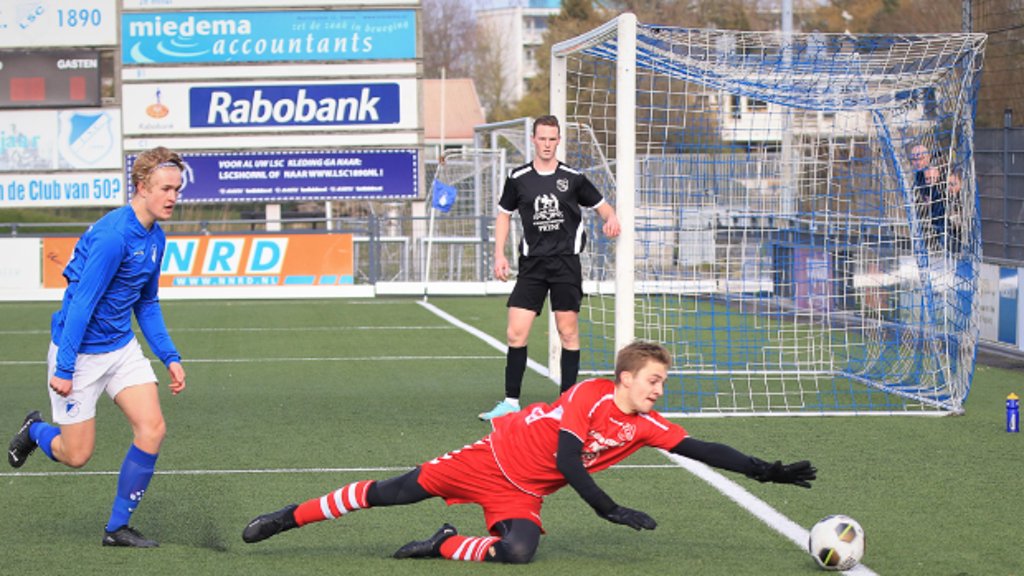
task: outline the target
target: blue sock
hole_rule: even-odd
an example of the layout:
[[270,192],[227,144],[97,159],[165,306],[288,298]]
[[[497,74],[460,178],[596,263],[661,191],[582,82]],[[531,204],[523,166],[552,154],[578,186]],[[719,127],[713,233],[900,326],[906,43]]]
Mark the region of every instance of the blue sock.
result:
[[38,446],[51,460],[56,461],[52,451],[52,442],[55,437],[61,434],[60,428],[45,422],[34,422],[29,429],[29,436]]
[[105,531],[112,532],[128,524],[131,515],[141,500],[148,486],[153,475],[158,454],[151,454],[143,451],[132,444],[123,462],[118,479],[117,494],[113,504],[111,515]]

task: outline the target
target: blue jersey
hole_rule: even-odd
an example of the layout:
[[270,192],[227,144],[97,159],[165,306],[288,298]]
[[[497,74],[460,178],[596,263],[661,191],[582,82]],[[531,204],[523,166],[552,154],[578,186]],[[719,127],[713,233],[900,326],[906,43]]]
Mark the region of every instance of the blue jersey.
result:
[[128,344],[133,338],[132,311],[151,349],[166,366],[180,359],[164,323],[158,300],[159,273],[165,246],[165,234],[156,222],[148,230],[141,224],[130,205],[110,212],[93,224],[79,240],[63,273],[68,282],[61,308],[52,316],[51,337],[58,350],[56,376],[71,380],[77,355],[81,353],[95,354],[116,350]]

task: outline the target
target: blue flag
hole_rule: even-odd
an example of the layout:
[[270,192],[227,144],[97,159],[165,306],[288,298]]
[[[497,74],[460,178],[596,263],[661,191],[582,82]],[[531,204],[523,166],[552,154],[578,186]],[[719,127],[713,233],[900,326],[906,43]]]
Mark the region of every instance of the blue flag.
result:
[[435,179],[432,185],[432,206],[442,212],[448,213],[456,200],[457,191],[455,187],[450,185],[445,184],[439,180]]

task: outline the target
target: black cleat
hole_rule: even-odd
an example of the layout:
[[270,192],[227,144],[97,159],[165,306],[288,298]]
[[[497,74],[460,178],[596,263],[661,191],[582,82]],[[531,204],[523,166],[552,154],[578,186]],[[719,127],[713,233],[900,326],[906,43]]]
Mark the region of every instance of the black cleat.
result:
[[154,548],[160,546],[157,542],[146,538],[134,528],[125,525],[112,532],[106,531],[102,540],[102,546],[121,547],[146,548]]
[[396,551],[392,557],[400,559],[407,558],[437,558],[441,556],[440,551],[441,545],[448,539],[457,534],[457,529],[453,526],[446,523],[432,536],[426,540],[409,542]]
[[261,515],[252,520],[244,529],[242,537],[245,542],[250,543],[258,542],[285,531],[298,527],[294,517],[294,510],[299,506],[292,504],[277,511]]
[[43,421],[39,411],[33,411],[26,416],[20,429],[10,442],[8,452],[8,460],[10,465],[15,468],[21,467],[29,456],[37,447],[36,443],[29,437],[29,428],[33,423]]

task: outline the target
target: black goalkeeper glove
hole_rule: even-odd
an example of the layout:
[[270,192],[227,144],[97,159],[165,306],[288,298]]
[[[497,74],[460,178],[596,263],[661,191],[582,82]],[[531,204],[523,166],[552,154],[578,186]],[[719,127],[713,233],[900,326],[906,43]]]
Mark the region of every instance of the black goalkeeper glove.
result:
[[778,460],[772,464],[756,459],[756,470],[748,476],[761,482],[768,482],[788,484],[793,484],[806,488],[811,488],[810,480],[816,480],[816,468],[812,466],[810,462],[806,460],[784,465]]
[[642,529],[652,530],[656,528],[657,524],[653,518],[644,512],[616,505],[611,511],[606,514],[602,514],[601,517],[611,522],[628,526],[638,531]]

